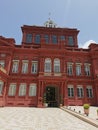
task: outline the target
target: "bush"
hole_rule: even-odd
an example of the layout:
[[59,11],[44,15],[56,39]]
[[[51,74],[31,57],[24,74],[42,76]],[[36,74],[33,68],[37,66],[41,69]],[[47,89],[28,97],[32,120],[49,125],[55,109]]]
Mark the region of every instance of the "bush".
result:
[[83,105],[84,109],[89,109],[90,105],[89,104],[85,104]]

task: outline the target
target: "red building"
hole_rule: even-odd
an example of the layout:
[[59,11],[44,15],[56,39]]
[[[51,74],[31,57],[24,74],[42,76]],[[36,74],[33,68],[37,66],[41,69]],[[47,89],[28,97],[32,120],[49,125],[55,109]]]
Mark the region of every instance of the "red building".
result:
[[89,48],[87,49],[78,48],[78,44],[77,37],[79,30],[71,28],[64,28],[56,27],[55,23],[49,19],[45,24],[45,26],[31,26],[25,25],[21,27],[22,31],[22,45],[16,45],[14,38],[7,38],[0,36],[0,106],[30,106],[43,107],[44,103],[48,103],[48,107],[53,107],[58,106],[62,103],[64,105],[82,105],[85,103],[89,103],[92,105],[98,105],[98,44],[90,44]]

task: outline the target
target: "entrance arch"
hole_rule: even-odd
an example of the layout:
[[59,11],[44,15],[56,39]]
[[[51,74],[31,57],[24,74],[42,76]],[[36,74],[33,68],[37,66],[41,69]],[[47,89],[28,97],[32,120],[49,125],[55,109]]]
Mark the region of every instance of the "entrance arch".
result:
[[53,86],[49,85],[51,86],[46,86],[46,102],[48,103],[48,107],[58,107],[59,105],[59,87],[55,86]]

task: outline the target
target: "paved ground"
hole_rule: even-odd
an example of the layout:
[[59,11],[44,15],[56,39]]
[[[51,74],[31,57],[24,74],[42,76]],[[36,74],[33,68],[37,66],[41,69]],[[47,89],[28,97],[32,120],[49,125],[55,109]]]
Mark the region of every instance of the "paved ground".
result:
[[95,127],[84,122],[73,116],[58,108],[43,108],[45,109],[40,108],[36,108],[20,107],[3,107],[5,108],[0,108],[0,130],[98,130],[98,128]]
[[[98,107],[91,106],[89,112],[89,116],[87,117],[94,120],[98,119],[97,111]],[[71,107],[71,110],[74,110],[75,108],[75,112],[79,112],[80,110],[81,114],[84,114],[84,111],[83,106],[68,106],[69,110]]]

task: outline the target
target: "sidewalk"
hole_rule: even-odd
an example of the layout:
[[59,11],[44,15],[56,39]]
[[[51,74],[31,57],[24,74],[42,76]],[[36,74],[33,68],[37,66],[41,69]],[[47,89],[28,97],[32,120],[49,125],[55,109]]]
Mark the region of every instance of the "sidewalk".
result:
[[90,107],[90,111],[89,116],[86,116],[84,113],[84,111],[83,106],[71,106],[65,107],[66,106],[62,107],[62,109],[69,113],[82,120],[98,128],[98,120],[97,111],[98,107],[94,107],[92,106]]

